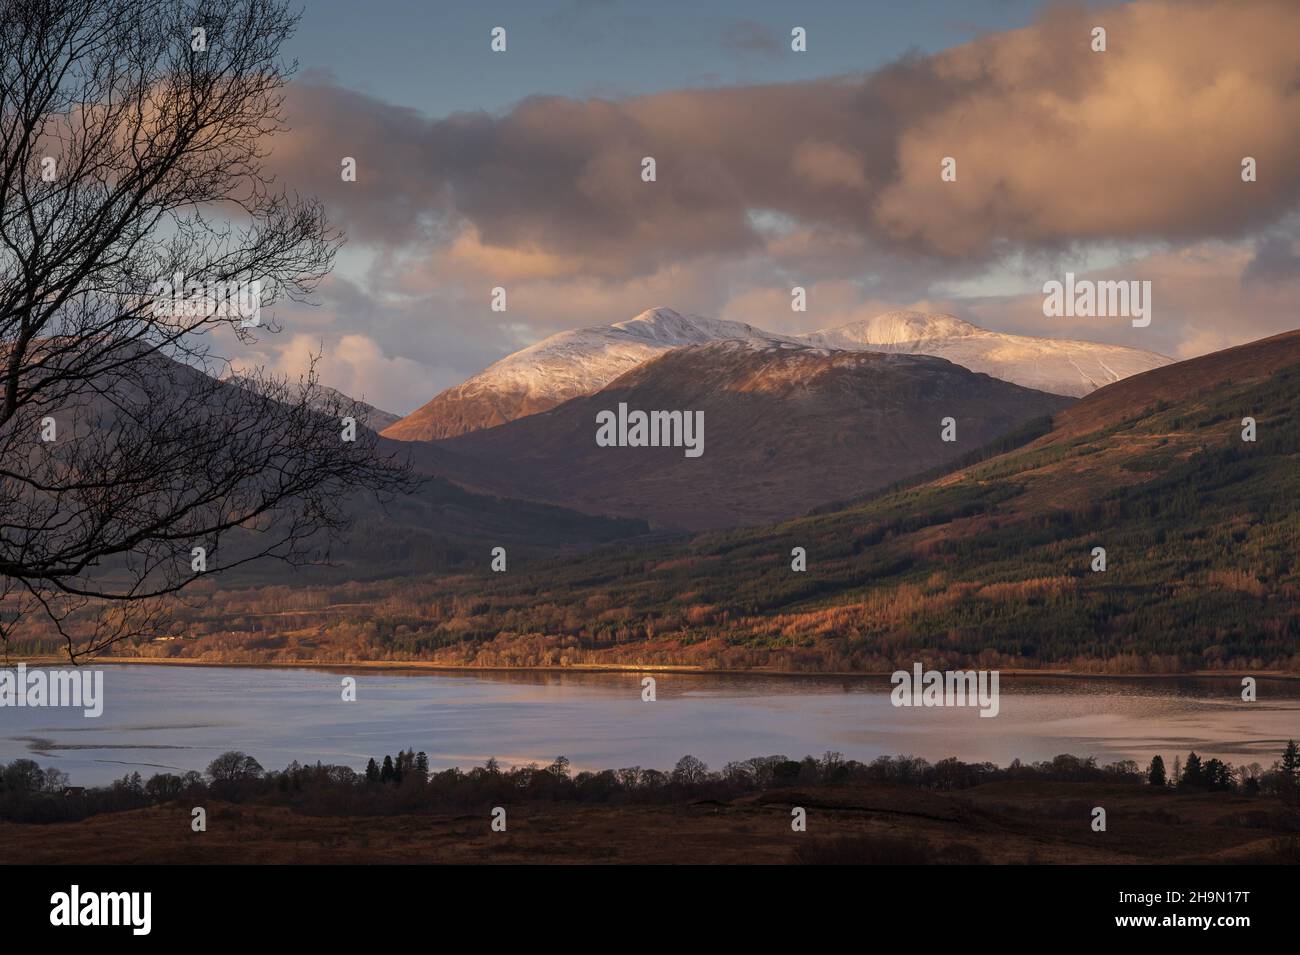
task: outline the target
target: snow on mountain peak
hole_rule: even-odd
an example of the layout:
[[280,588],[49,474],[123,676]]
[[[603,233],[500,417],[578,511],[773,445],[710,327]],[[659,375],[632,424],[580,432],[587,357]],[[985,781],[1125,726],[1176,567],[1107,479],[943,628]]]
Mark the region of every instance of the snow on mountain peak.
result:
[[629,320],[557,333],[502,359],[461,386],[479,392],[489,389],[526,394],[533,402],[556,399],[555,403],[597,390],[619,375],[671,348],[724,340],[790,340],[786,336],[774,335],[744,323],[682,314],[663,306],[648,309]]
[[618,323],[560,332],[499,360],[481,373],[446,391],[384,433],[393,437],[422,440],[450,436],[552,408],[572,398],[596,392],[626,372],[674,348],[716,342],[742,342],[752,346],[795,345],[819,349],[932,355],[974,371],[1044,392],[1079,397],[1114,381],[1170,363],[1171,359],[1153,353],[1117,346],[991,332],[950,315],[901,310],[803,335],[774,334],[741,322],[684,314],[660,305]]
[[697,315],[685,315],[667,307],[658,306],[646,310],[629,320],[587,330],[617,329],[641,341],[670,347],[732,339],[773,339],[784,340],[785,336],[774,335],[744,323],[719,319],[712,319]]
[[906,310],[895,310],[867,319],[828,329],[819,330],[802,337],[806,340],[834,347],[849,348],[866,345],[900,345],[905,343],[955,339],[982,333],[984,329],[948,314],[935,314]]
[[933,355],[975,371],[1035,389],[1078,398],[1123,378],[1169,364],[1172,360],[1155,353],[1114,345],[992,332],[950,315],[897,310],[869,319],[804,335],[801,340],[831,348]]

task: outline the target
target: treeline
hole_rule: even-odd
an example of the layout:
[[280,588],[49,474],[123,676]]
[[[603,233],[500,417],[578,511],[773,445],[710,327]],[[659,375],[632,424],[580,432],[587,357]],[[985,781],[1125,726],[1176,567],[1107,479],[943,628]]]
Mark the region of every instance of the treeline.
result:
[[1293,740],[1267,772],[1256,765],[1236,769],[1216,759],[1203,761],[1193,752],[1168,775],[1161,757],[1155,756],[1144,773],[1132,759],[1099,766],[1095,758],[1060,755],[1051,760],[1029,763],[1016,760],[1006,767],[949,758],[933,763],[915,756],[882,756],[869,763],[845,759],[836,751],[796,760],[776,755],[731,762],[715,772],[695,756],[683,756],[670,771],[632,767],[575,773],[565,756],[544,767],[536,764],[503,769],[495,758],[468,771],[457,768],[431,772],[426,754],[409,750],[371,760],[362,773],[345,766],[294,762],[281,771],[265,771],[255,758],[235,750],[215,758],[204,773],[158,773],[145,781],[137,771],[106,787],[85,789],[68,787],[65,774],[22,758],[0,767],[0,819],[21,822],[57,822],[183,800],[195,806],[209,800],[285,805],[309,815],[352,816],[479,810],[487,807],[537,801],[630,804],[667,804],[706,800],[726,800],[767,789],[889,785],[950,792],[1001,781],[1100,782],[1166,787],[1172,792],[1234,791],[1253,796],[1279,796],[1289,805],[1300,803],[1300,755]]
[[1292,739],[1269,771],[1256,762],[1235,767],[1216,758],[1204,760],[1194,751],[1190,752],[1184,761],[1176,758],[1172,771],[1168,771],[1161,756],[1154,756],[1145,773],[1147,782],[1153,786],[1170,787],[1180,791],[1217,791],[1238,792],[1254,795],[1264,792],[1294,799],[1300,782],[1300,749]]

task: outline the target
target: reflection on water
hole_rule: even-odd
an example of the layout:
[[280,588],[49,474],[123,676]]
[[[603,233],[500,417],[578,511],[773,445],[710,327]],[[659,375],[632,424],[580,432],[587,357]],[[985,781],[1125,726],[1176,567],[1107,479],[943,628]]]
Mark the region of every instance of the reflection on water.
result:
[[[893,708],[888,677],[791,677],[655,673],[658,701],[642,702],[640,673],[500,671],[453,673],[412,670],[283,669],[117,665],[104,667],[105,709],[100,719],[83,719],[80,710],[0,708],[0,762],[26,756],[68,772],[75,784],[97,785],[130,772],[203,770],[217,753],[239,748],[275,770],[293,761],[342,763],[361,770],[367,759],[408,748],[427,751],[432,767],[473,766],[494,755],[505,765],[548,761],[565,754],[577,770],[641,766],[667,769],[688,752],[717,769],[728,761],[779,753],[795,758],[835,750],[860,761],[901,752],[936,760],[952,755],[966,761],[1039,761],[1062,753],[1146,762],[1158,752],[1168,763],[1189,750],[1235,763],[1271,764],[1288,738],[1300,737],[1300,682],[1261,678],[1257,703],[1242,703],[1239,678],[1079,678],[1002,676],[1000,714],[981,719],[976,708]],[[341,702],[341,679],[345,674],[357,678],[357,702]]]

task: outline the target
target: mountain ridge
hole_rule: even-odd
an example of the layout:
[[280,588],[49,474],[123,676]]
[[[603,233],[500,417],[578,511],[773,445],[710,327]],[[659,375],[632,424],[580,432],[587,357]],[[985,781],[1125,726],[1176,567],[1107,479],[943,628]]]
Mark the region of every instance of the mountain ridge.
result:
[[[475,589],[484,605],[477,646],[467,642],[440,659],[482,665],[518,644],[493,628],[499,612],[525,598],[537,610],[515,627],[550,634],[597,593],[626,634],[612,643],[595,621],[565,629],[565,653],[575,660],[826,671],[887,670],[919,658],[943,666],[1056,667],[1117,674],[1282,669],[1299,673],[1300,571],[1294,548],[1300,483],[1300,335],[1298,330],[1164,367],[1099,391],[1059,413],[1053,430],[1029,443],[903,490],[890,490],[838,510],[814,513],[778,524],[697,535],[688,541],[631,551],[618,581],[597,577],[595,560],[581,559]],[[1258,416],[1258,440],[1242,441],[1240,418]],[[792,573],[789,554],[796,545],[807,552],[808,570]],[[1097,545],[1108,552],[1105,572],[1093,567]]]
[[[726,340],[674,348],[628,371],[594,394],[577,397],[547,411],[444,440],[411,444],[414,454],[429,469],[467,487],[508,497],[543,501],[593,513],[653,519],[660,527],[699,530],[789,518],[825,503],[884,486],[920,470],[941,465],[1036,418],[1062,410],[1072,399],[1023,388],[933,356],[833,350],[791,341]],[[621,406],[643,410],[688,410],[701,413],[704,425],[703,455],[687,458],[680,447],[598,447],[595,437],[598,415]],[[957,418],[956,441],[942,440],[942,418]]]
[[[368,627],[364,650],[372,656],[460,666],[660,666],[818,672],[887,672],[921,658],[933,668],[1063,669],[1078,673],[1134,674],[1300,672],[1300,568],[1294,543],[1300,530],[1300,330],[1157,369],[1099,391],[1059,412],[1051,431],[917,483],[781,522],[658,540],[631,540],[593,554],[542,559],[502,575],[486,568],[451,577],[402,578],[375,590],[388,598],[371,610],[331,609],[324,600],[295,624],[314,636]],[[222,635],[230,628],[226,613],[213,613],[195,627]],[[1258,418],[1257,441],[1242,441],[1242,416]],[[354,645],[340,635],[329,649],[340,660]],[[265,635],[254,631],[245,640],[260,654]],[[806,568],[791,566],[795,546],[806,552]],[[1106,570],[1094,568],[1096,547],[1107,550]],[[876,356],[908,364],[909,356]]]
[[944,358],[971,370],[1039,391],[1078,397],[1123,377],[1170,363],[1163,355],[1116,346],[995,333],[950,315],[899,310],[842,326],[799,335],[772,333],[747,323],[687,315],[659,305],[623,322],[560,332],[505,357],[460,384],[444,390],[419,409],[383,430],[385,437],[406,441],[438,440],[500,425],[515,419],[547,411],[572,398],[592,394],[626,372],[672,348],[722,341],[791,343],[832,350],[924,354]]

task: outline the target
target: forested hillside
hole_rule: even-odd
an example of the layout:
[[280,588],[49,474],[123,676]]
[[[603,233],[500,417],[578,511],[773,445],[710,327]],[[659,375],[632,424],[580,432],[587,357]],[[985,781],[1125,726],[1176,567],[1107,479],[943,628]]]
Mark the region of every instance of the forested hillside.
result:
[[[540,665],[617,662],[836,670],[889,668],[912,659],[1132,672],[1227,668],[1297,668],[1300,586],[1296,563],[1300,521],[1300,334],[1293,333],[1142,374],[1097,392],[1058,416],[1054,429],[1019,447],[926,482],[781,524],[524,564],[491,574],[485,554],[475,573],[275,593],[276,601],[303,611],[277,618],[260,615],[273,593],[253,590],[222,595],[222,614],[199,612],[190,622],[200,638],[164,651],[232,659],[339,658],[422,659],[476,665]],[[1257,419],[1257,441],[1242,441],[1242,418]],[[792,548],[806,549],[807,571],[792,571]],[[1097,546],[1106,549],[1106,570],[1092,570]]]

